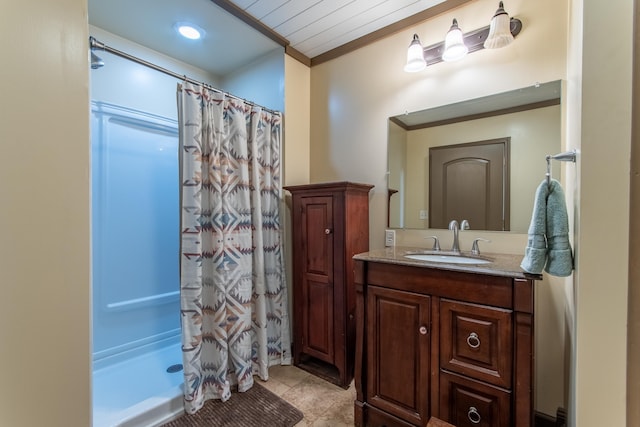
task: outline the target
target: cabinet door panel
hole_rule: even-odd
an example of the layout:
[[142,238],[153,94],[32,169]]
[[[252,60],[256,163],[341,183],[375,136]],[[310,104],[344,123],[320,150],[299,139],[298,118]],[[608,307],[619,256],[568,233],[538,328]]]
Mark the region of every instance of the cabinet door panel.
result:
[[306,246],[304,249],[305,257],[305,272],[330,277],[333,267],[332,263],[333,257],[333,236],[332,232],[333,224],[333,198],[328,196],[326,197],[309,197],[303,198],[303,202],[302,221],[303,225],[302,234],[302,240]]
[[333,305],[332,288],[326,283],[319,281],[307,280],[304,295],[304,302],[306,314],[304,317],[304,333],[303,351],[308,354],[330,363],[333,362],[334,349],[333,348]]
[[425,425],[429,415],[429,390],[430,332],[430,297],[412,293],[370,286],[367,298],[368,322],[367,330],[368,344],[368,401],[376,407],[416,425]]
[[302,235],[304,260],[303,279],[302,287],[303,335],[302,351],[307,354],[329,363],[334,363],[334,339],[333,332],[334,328],[333,271],[333,197],[329,196],[318,196],[302,198]]

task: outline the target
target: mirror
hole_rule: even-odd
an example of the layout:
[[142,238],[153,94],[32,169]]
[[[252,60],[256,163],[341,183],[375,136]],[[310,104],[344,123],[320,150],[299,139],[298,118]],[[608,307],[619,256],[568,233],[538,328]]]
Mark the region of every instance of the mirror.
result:
[[[554,81],[490,96],[391,117],[388,124],[388,228],[429,229],[429,151],[435,147],[455,146],[496,139],[510,139],[509,172],[507,179],[509,183],[508,205],[505,232],[526,233],[530,222],[536,188],[546,176],[546,155],[559,153],[561,149],[561,110],[560,105],[561,81]],[[559,162],[552,162],[552,176],[559,177],[560,170]],[[467,218],[447,218],[447,222],[452,219],[460,221]],[[470,224],[471,229],[482,229]]]

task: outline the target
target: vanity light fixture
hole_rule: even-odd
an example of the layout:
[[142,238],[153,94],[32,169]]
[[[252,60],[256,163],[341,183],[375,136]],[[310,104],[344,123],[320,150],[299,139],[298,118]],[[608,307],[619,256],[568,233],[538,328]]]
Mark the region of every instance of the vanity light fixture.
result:
[[503,3],[501,0],[497,10],[488,26],[463,34],[459,27],[456,18],[446,36],[445,41],[423,48],[417,34],[414,35],[407,54],[407,63],[403,69],[407,72],[415,72],[423,70],[426,66],[445,61],[454,61],[462,58],[468,53],[483,49],[494,49],[506,46],[512,42],[514,37],[518,35],[522,28],[522,22],[516,18],[510,18],[504,9]]
[[408,49],[407,54],[407,62],[404,68],[405,72],[417,72],[422,70],[426,68],[426,63],[423,52],[423,48],[420,42],[418,35],[414,33],[413,39]]
[[469,50],[465,44],[463,34],[459,26],[457,21],[454,17],[452,25],[445,38],[445,47],[442,56],[442,60],[449,62],[455,61],[461,59],[466,56]]
[[504,9],[503,2],[499,1],[499,7],[491,20],[489,34],[483,45],[485,49],[494,49],[504,47],[510,44],[514,39],[514,37],[510,30],[510,20],[508,15]]

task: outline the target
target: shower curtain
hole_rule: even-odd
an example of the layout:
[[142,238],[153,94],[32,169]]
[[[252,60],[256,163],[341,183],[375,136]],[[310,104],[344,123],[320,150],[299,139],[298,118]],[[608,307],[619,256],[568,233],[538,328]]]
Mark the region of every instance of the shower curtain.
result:
[[239,393],[252,387],[254,373],[264,380],[268,379],[268,365],[291,363],[287,296],[282,251],[279,209],[281,196],[280,166],[281,116],[245,102],[202,86],[185,82],[178,85],[178,95],[181,178],[181,314],[185,411],[193,414],[209,399],[229,400],[232,385],[237,384]]

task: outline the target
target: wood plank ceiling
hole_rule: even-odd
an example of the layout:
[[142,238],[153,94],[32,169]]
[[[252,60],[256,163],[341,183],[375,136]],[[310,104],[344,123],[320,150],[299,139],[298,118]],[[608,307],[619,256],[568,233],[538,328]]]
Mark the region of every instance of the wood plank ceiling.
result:
[[458,6],[470,0],[276,0],[213,0],[213,2],[232,12],[235,7],[248,17],[256,21],[283,39],[280,42],[300,56],[304,63],[306,58],[313,65],[328,60],[380,38]]

